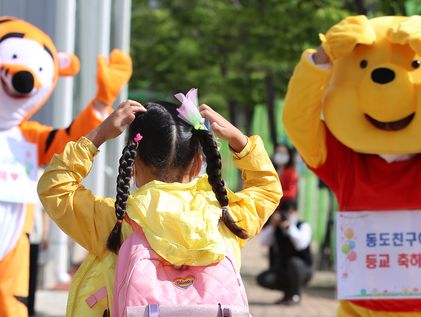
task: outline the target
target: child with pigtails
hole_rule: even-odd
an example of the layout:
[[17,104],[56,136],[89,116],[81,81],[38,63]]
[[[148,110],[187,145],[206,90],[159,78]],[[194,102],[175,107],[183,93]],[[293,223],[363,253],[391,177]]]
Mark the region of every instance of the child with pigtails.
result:
[[[41,178],[38,187],[39,196],[47,212],[62,229],[90,252],[91,256],[105,267],[105,288],[98,290],[79,305],[93,307],[104,296],[107,308],[103,315],[119,316],[249,316],[247,300],[239,272],[240,264],[240,250],[248,239],[256,235],[276,207],[282,195],[280,182],[259,136],[248,137],[206,104],[198,107],[196,88],[185,94],[174,95],[181,102],[181,106],[167,102],[140,104],[134,101],[123,102],[104,122],[85,137],[67,145],[63,153],[55,156]],[[128,128],[127,143],[120,158],[116,200],[95,196],[81,184],[91,168],[93,159],[101,144],[120,135]],[[216,135],[229,143],[236,165],[242,172],[244,188],[235,193],[226,188],[221,173],[221,156],[213,134],[203,124],[206,117]],[[206,174],[199,176],[203,155],[206,160]],[[69,299],[80,298],[81,292],[72,288]],[[138,189],[129,192],[131,178]],[[85,278],[77,276],[78,284]]]

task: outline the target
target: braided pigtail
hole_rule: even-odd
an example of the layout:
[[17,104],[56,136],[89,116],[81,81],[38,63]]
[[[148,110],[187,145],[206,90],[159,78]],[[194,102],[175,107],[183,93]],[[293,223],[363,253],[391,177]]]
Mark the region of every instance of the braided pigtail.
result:
[[230,231],[241,239],[246,239],[250,237],[247,232],[236,223],[228,211],[228,196],[224,181],[222,178],[222,165],[221,156],[218,149],[217,144],[211,132],[202,129],[198,130],[193,129],[193,133],[196,134],[202,147],[204,155],[206,156],[206,162],[207,164],[206,171],[208,175],[208,180],[216,197],[222,208],[222,214],[220,220],[227,226]]
[[117,192],[115,204],[115,209],[117,221],[108,238],[107,243],[107,248],[117,254],[122,243],[122,234],[121,236],[122,222],[126,212],[127,200],[129,196],[130,181],[132,174],[134,162],[136,155],[138,143],[136,140],[130,139],[123,150],[119,162],[119,172],[117,178]]

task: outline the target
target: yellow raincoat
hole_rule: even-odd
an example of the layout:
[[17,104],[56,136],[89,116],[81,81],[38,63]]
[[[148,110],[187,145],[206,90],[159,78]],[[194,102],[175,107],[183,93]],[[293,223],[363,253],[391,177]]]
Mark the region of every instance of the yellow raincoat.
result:
[[[75,275],[69,297],[67,311],[67,316],[102,316],[107,304],[111,304],[115,265],[118,257],[106,249],[106,240],[116,221],[113,199],[94,196],[92,192],[84,187],[81,182],[89,172],[94,157],[98,150],[88,138],[82,138],[78,141],[69,143],[62,154],[55,156],[41,178],[38,187],[38,193],[46,211],[62,230],[89,251],[89,255]],[[206,265],[220,261],[224,256],[226,248],[230,249],[240,268],[240,251],[246,241],[236,237],[219,220],[221,208],[205,175],[187,183],[168,183],[153,181],[143,186],[131,194],[128,201],[127,215],[141,226],[152,248],[165,259],[175,265]],[[255,236],[275,209],[282,195],[282,190],[278,177],[259,137],[253,135],[242,152],[233,154],[236,165],[241,170],[244,183],[244,189],[236,193],[229,191],[229,210],[251,237]],[[100,299],[91,309],[85,300],[103,286],[107,289],[107,298]],[[127,238],[131,231],[130,224],[123,222],[123,238]]]

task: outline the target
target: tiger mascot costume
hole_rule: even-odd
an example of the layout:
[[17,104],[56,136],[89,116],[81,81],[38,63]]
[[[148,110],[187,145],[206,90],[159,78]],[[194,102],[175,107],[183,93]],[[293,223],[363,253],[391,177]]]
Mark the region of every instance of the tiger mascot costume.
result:
[[[67,128],[57,129],[29,120],[32,115],[44,104],[52,92],[59,76],[74,76],[79,70],[79,59],[71,53],[58,52],[50,37],[30,23],[11,17],[0,17],[0,139],[36,143],[38,155],[38,165],[47,164],[54,153],[61,152],[68,141],[77,139],[99,124],[112,110],[111,105],[131,76],[132,68],[130,57],[122,51],[114,50],[110,53],[109,63],[102,55],[97,58],[97,92],[95,97]],[[29,269],[29,243],[28,236],[31,226],[32,216],[27,212],[24,203],[0,201],[0,316],[5,317],[27,316],[27,308],[25,304],[28,293]]]

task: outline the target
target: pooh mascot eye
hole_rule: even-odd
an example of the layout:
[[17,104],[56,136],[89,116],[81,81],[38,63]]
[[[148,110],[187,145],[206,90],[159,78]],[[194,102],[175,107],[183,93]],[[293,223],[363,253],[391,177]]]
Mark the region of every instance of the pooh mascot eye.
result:
[[364,69],[365,68],[368,66],[368,62],[366,60],[362,60],[360,63],[360,68]]
[[412,60],[411,66],[415,69],[419,68],[421,64],[421,62],[418,60],[414,60],[413,62]]
[[17,59],[18,55],[17,57],[17,54],[13,54],[12,57],[12,59]]

